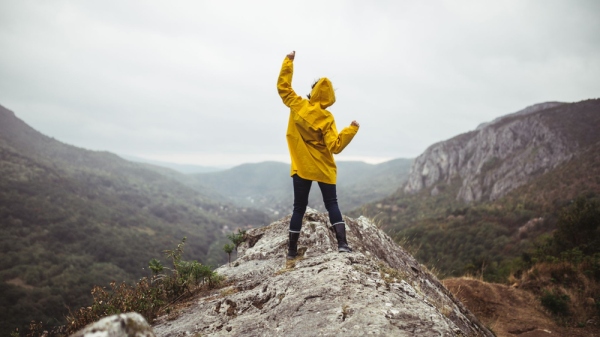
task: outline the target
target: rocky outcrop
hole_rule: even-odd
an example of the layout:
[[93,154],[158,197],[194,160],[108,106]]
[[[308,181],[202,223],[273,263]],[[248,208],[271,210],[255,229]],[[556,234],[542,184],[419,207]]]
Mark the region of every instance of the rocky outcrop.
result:
[[330,225],[326,214],[310,209],[306,213],[299,243],[299,258],[291,261],[285,260],[290,215],[265,227],[249,230],[245,241],[239,248],[239,258],[230,266],[225,264],[216,270],[220,275],[224,275],[233,285],[207,297],[197,298],[174,320],[158,318],[153,328],[157,336],[212,335],[255,336],[355,336],[374,335],[397,336],[493,336],[438,279],[368,219],[363,216],[357,219],[345,218],[349,244],[355,251],[351,253],[338,253],[335,236],[328,227]]
[[[479,126],[476,130],[460,135],[449,140],[432,145],[414,161],[409,178],[403,190],[408,193],[414,193],[426,188],[442,183],[450,184],[456,178],[462,182],[456,196],[458,200],[469,202],[483,200],[496,200],[515,188],[528,182],[534,177],[550,170],[570,159],[578,149],[578,144],[563,133],[557,118],[571,119],[569,107],[565,109],[562,115],[555,110],[573,105],[555,102],[550,102],[537,105]],[[433,188],[432,194],[437,194],[437,189]],[[555,112],[547,115],[549,111]]]
[[141,315],[137,313],[128,313],[126,314],[120,314],[106,317],[96,322],[90,324],[81,330],[70,336],[72,337],[156,337],[151,327]]
[[543,103],[535,104],[519,111],[499,117],[490,122],[483,123],[479,125],[476,129],[477,130],[483,129],[485,127],[497,123],[506,118],[511,117],[528,114],[559,106],[568,103],[558,102],[545,102]]

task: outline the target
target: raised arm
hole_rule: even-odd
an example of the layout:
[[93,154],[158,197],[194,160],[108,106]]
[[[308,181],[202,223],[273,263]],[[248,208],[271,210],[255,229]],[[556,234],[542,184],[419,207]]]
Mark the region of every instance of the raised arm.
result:
[[332,123],[330,129],[323,135],[325,143],[330,152],[334,154],[339,154],[351,141],[356,134],[359,128],[359,124],[353,121],[351,125],[345,128],[338,134],[335,124],[335,122]]
[[291,107],[293,104],[298,103],[303,99],[295,93],[291,86],[293,73],[293,60],[295,56],[295,51],[286,56],[283,63],[280,73],[278,78],[277,85],[278,92],[283,101],[286,106]]

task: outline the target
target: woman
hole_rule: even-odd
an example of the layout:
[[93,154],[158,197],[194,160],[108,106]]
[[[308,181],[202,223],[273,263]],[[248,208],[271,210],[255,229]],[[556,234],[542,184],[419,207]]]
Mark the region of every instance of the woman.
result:
[[296,94],[291,86],[295,51],[285,57],[277,84],[278,92],[286,106],[290,107],[290,115],[286,137],[292,162],[291,167],[291,175],[293,179],[294,195],[294,207],[289,229],[288,255],[286,259],[294,259],[297,255],[297,243],[301,230],[303,217],[307,206],[310,189],[313,181],[317,181],[321,190],[325,206],[329,213],[329,218],[336,235],[339,252],[352,252],[346,241],[345,225],[337,203],[336,188],[337,170],[333,155],[341,152],[351,141],[359,129],[359,124],[354,120],[349,127],[345,128],[338,134],[333,116],[330,112],[325,109],[335,103],[335,95],[331,82],[326,78],[319,79],[312,87],[312,92],[304,99]]

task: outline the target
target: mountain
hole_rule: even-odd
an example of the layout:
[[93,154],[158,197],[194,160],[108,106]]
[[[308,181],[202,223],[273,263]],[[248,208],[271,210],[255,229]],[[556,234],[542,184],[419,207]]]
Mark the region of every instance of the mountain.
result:
[[[229,198],[233,202],[239,206],[256,208],[270,213],[273,218],[278,218],[280,214],[287,214],[292,212],[293,198],[293,188],[290,176],[290,164],[275,162],[261,162],[263,163],[243,164],[225,171],[191,175],[202,186],[206,186]],[[412,159],[396,159],[375,165],[356,161],[337,161],[338,173],[337,186],[338,202],[342,212],[349,211],[371,201],[379,199],[392,193],[403,184],[407,177]],[[325,210],[318,185],[314,182],[309,198],[309,206],[322,211]]]
[[[600,118],[598,100],[589,100],[574,104],[546,103],[536,105],[481,126],[476,130],[433,145],[414,161],[404,192],[414,193],[442,182],[449,183],[454,179],[460,179],[462,184],[456,197],[466,202],[477,201],[484,199],[496,200],[515,188],[528,182],[535,177],[551,170],[574,157],[600,140],[599,124]],[[435,189],[431,193],[437,193]]]
[[203,193],[211,196],[212,200],[226,203],[230,203],[233,201],[231,199],[222,194],[216,189],[212,187],[202,183],[196,179],[190,174],[186,174],[171,168],[166,167],[153,164],[145,163],[137,163],[141,166],[147,169],[158,173],[169,178],[177,181],[183,185],[192,189],[200,193]]
[[[417,250],[415,257],[421,262],[437,268],[442,274],[457,276],[470,272],[483,271],[487,280],[505,282],[513,267],[508,261],[520,254],[538,237],[553,230],[560,210],[578,196],[594,198],[600,195],[600,99],[591,99],[575,103],[550,103],[534,106],[517,113],[502,117],[477,129],[431,146],[413,162],[407,183],[394,194],[365,206],[362,214],[376,215],[382,226],[396,240]],[[357,216],[362,212],[357,210],[348,215]]]
[[293,260],[286,260],[286,245],[290,215],[267,226],[249,230],[239,250],[239,257],[234,264],[221,266],[216,271],[227,278],[228,287],[196,297],[181,305],[177,315],[159,317],[152,327],[157,336],[203,335],[264,336],[313,336],[317,335],[346,336],[382,335],[389,336],[494,336],[491,332],[430,272],[364,216],[357,219],[345,217],[349,244],[355,250],[351,253],[339,253],[334,233],[330,232],[327,215],[308,208],[298,245],[300,256]]
[[214,265],[226,261],[226,255],[220,250],[227,240],[223,234],[237,228],[247,228],[265,225],[269,221],[264,213],[213,200],[210,192],[189,188],[174,180],[107,152],[86,150],[62,143],[35,130],[16,117],[14,113],[0,106],[0,226],[2,233],[0,242],[0,334],[5,335],[16,326],[35,319],[59,325],[67,307],[76,308],[91,302],[90,290],[93,285],[106,285],[113,280],[133,280],[148,274],[143,268],[151,258],[163,259],[163,250],[175,248],[184,236],[189,240],[186,259]]
[[228,167],[220,167],[206,166],[186,164],[180,164],[160,161],[147,159],[129,155],[125,155],[119,154],[119,156],[125,159],[133,162],[153,165],[168,168],[184,174],[191,174],[213,172],[221,171],[230,168]]
[[551,108],[559,106],[568,103],[560,102],[545,102],[543,103],[539,103],[525,108],[516,112],[501,116],[497,118],[490,122],[481,123],[475,130],[479,130],[489,125],[498,123],[500,120],[505,119],[509,117],[512,117],[531,113]]
[[[197,182],[210,187],[229,198],[233,202],[240,206],[253,207],[263,210],[273,215],[276,211],[284,212],[284,207],[287,203],[290,191],[291,181],[289,177],[289,164],[279,162],[267,161],[268,162],[243,164],[224,171],[192,175]],[[291,209],[285,212],[291,213]]]

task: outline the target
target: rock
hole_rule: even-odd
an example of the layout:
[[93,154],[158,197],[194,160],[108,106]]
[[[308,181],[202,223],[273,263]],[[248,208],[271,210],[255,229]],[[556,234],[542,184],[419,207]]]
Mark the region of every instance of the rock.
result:
[[125,313],[106,317],[94,323],[92,323],[75,333],[70,337],[154,337],[156,336],[151,327],[141,315],[137,313]]
[[339,253],[334,233],[330,229],[327,215],[308,208],[298,244],[300,257],[292,261],[285,260],[290,216],[263,227],[247,231],[248,240],[238,247],[237,267],[222,266],[215,270],[233,284],[231,291],[223,289],[220,296],[211,295],[196,299],[173,321],[157,320],[153,328],[158,336],[180,336],[200,334],[204,336],[306,336],[329,335],[357,336],[370,335],[403,336],[493,336],[438,279],[368,219],[364,217],[353,219],[345,217],[348,243],[355,250],[351,253]]
[[528,114],[559,106],[567,103],[559,102],[545,102],[536,104],[535,104],[517,112],[505,115],[497,118],[490,122],[480,124],[475,130],[479,130],[490,125],[495,124],[506,118],[516,116]]
[[480,125],[476,130],[462,134],[451,139],[432,145],[414,161],[407,182],[404,187],[405,193],[415,193],[423,189],[432,187],[431,196],[439,193],[436,185],[440,183],[450,184],[456,179],[462,182],[455,198],[468,203],[487,199],[493,201],[503,196],[512,190],[530,181],[535,177],[548,171],[567,161],[577,154],[580,144],[564,131],[561,121],[576,117],[572,116],[574,110],[589,109],[588,104],[600,105],[595,101],[591,102],[586,101],[579,103],[567,104],[554,102],[542,103],[513,114],[502,117],[490,123]]

